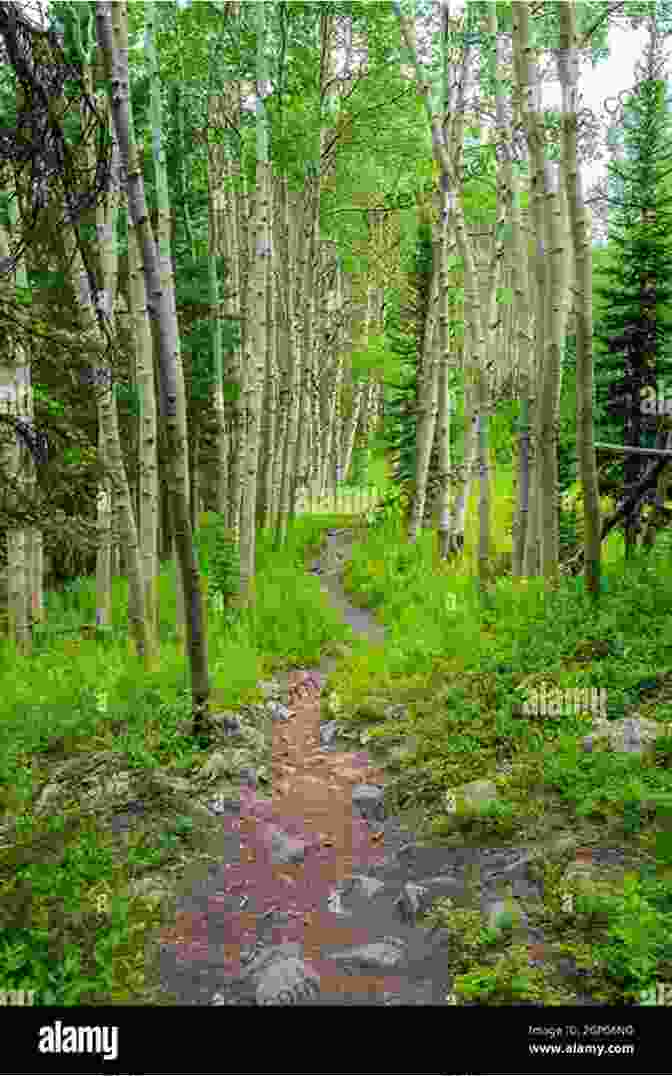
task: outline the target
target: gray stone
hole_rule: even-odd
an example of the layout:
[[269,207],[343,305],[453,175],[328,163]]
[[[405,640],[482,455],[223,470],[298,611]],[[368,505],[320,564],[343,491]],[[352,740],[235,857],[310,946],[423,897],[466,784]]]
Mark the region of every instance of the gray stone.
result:
[[259,976],[275,961],[292,958],[301,959],[302,947],[299,942],[286,942],[281,944],[268,946],[260,949],[249,963],[246,973],[254,978]]
[[279,699],[282,693],[280,685],[278,681],[274,679],[267,681],[260,681],[257,686],[261,691],[266,699]]
[[263,721],[269,711],[269,707],[276,705],[272,702],[258,703],[244,704],[240,706],[240,712],[254,722]]
[[330,747],[335,739],[338,734],[339,728],[337,721],[332,720],[327,722],[326,722],[320,726],[320,743],[322,747]]
[[270,825],[270,843],[272,858],[274,864],[299,863],[304,860],[308,846],[306,842],[291,837],[279,827]]
[[418,916],[422,914],[429,904],[428,895],[428,891],[424,886],[409,882],[404,885],[401,893],[395,902],[395,905],[398,909],[402,920],[407,923],[413,923]]
[[284,1005],[305,1004],[316,998],[320,992],[320,977],[311,965],[295,957],[291,957],[271,963],[262,975],[256,989],[256,1001],[258,1005]]
[[229,755],[225,754],[221,751],[214,751],[208,758],[199,771],[201,778],[207,780],[213,780],[220,776],[229,774],[231,770],[231,759]]
[[257,773],[253,766],[243,766],[240,770],[240,779],[246,783],[250,787],[256,787],[257,783]]
[[512,928],[523,926],[527,926],[528,918],[525,912],[515,900],[498,898],[490,899],[484,897],[481,908],[484,918],[489,926],[493,928],[500,926],[501,921],[505,916],[507,921],[510,913],[513,919]]
[[366,945],[330,954],[330,959],[356,963],[364,967],[383,969],[396,966],[403,961],[406,950],[406,944],[402,939],[386,936],[383,940]]
[[276,721],[288,721],[292,715],[290,710],[284,705],[276,701],[269,701],[266,705],[265,709],[267,714],[270,714],[271,718]]
[[382,787],[374,785],[362,784],[352,787],[352,800],[353,806],[358,812],[361,817],[367,820],[382,821],[384,817],[384,791]]
[[233,797],[222,796],[218,796],[213,799],[208,801],[206,804],[208,810],[215,814],[240,813],[241,807],[240,800]]
[[240,720],[236,714],[231,712],[219,712],[211,715],[210,719],[215,726],[226,735],[238,735],[241,731],[241,724]]
[[598,748],[631,754],[642,755],[650,751],[653,741],[664,732],[664,726],[659,722],[637,716],[613,721],[601,717],[596,719],[588,735],[584,737],[582,742],[583,750],[589,753]]
[[372,897],[384,887],[384,882],[372,877],[364,875],[354,875],[353,880],[356,884],[356,888],[368,898]]
[[409,715],[408,708],[402,704],[392,704],[385,709],[385,718],[388,720],[407,720]]

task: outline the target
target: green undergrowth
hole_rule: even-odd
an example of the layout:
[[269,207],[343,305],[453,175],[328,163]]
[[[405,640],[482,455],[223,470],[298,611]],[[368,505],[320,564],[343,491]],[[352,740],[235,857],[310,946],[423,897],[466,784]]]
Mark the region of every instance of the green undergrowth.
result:
[[[344,582],[352,602],[369,607],[387,628],[387,644],[347,658],[330,678],[328,689],[345,724],[375,751],[388,752],[402,744],[390,765],[395,776],[389,804],[422,819],[421,834],[450,843],[521,843],[565,832],[590,845],[628,848],[655,877],[637,876],[623,901],[605,901],[592,920],[582,905],[572,934],[568,919],[558,921],[558,945],[565,934],[579,955],[587,944],[592,957],[592,989],[608,1003],[632,1000],[657,982],[672,980],[669,908],[672,900],[672,576],[664,544],[625,567],[619,538],[606,543],[601,602],[595,609],[584,593],[582,579],[565,579],[550,593],[538,579],[522,583],[502,574],[482,596],[474,579],[475,506],[472,502],[463,554],[448,567],[439,560],[436,532],[422,532],[414,546],[407,542],[401,509],[378,513],[364,539],[354,546]],[[642,756],[605,751],[585,752],[581,743],[593,725],[593,716],[579,707],[554,715],[527,715],[523,708],[531,690],[573,690],[577,688],[603,690],[608,720],[638,715],[661,721],[661,733]],[[503,965],[473,972],[459,984],[462,999],[488,1003],[518,999],[518,993],[501,989],[503,969],[521,983],[508,949],[499,952]],[[458,827],[445,808],[446,796],[466,782],[496,776],[497,798]],[[521,997],[535,998],[534,975],[527,974]],[[405,704],[406,716],[385,710],[384,701]],[[506,548],[501,526],[496,525],[495,550]],[[497,775],[501,763],[514,764],[510,776]],[[602,935],[590,937],[601,914]]]
[[[384,646],[358,641],[322,595],[319,579],[305,570],[320,548],[325,528],[351,525],[347,516],[300,516],[281,552],[264,533],[258,539],[256,607],[249,613],[235,609],[235,556],[217,517],[205,516],[196,540],[208,592],[208,636],[213,708],[228,709],[259,698],[257,681],[287,666],[316,664],[324,654],[350,651],[330,675],[327,696],[350,738],[360,739],[389,763],[390,806],[417,812],[419,833],[448,844],[517,845],[565,834],[591,847],[618,845],[633,855],[638,865],[622,895],[578,895],[569,916],[558,886],[563,863],[545,859],[544,928],[555,949],[572,954],[594,992],[608,1003],[634,1000],[660,981],[672,981],[670,915],[672,911],[672,630],[670,626],[672,579],[662,547],[624,567],[617,541],[607,544],[602,600],[594,609],[576,580],[565,580],[550,594],[537,580],[522,584],[500,575],[483,596],[474,582],[477,506],[470,503],[464,554],[448,565],[439,560],[436,535],[425,530],[413,547],[405,539],[402,499],[391,497],[356,533],[343,581],[352,602],[370,608],[387,629]],[[49,595],[47,625],[28,659],[0,647],[0,815],[14,820],[15,836],[0,843],[0,988],[37,989],[40,999],[58,1004],[155,1002],[145,977],[147,935],[161,920],[153,903],[129,896],[128,880],[167,863],[189,861],[198,847],[189,812],[162,822],[153,836],[132,838],[121,853],[111,834],[73,806],[37,818],[30,807],[56,761],[114,749],[135,773],[151,775],[158,766],[189,774],[206,756],[184,729],[191,710],[184,658],[175,639],[173,566],[163,565],[160,582],[160,662],[153,675],[141,670],[127,643],[125,578],[113,580],[112,628],[103,638],[79,639],[79,628],[95,620],[95,582],[79,579],[64,593]],[[557,983],[525,967],[513,933],[460,919],[454,908],[443,919],[463,935],[464,960],[456,958],[454,992],[461,1003],[498,1004],[520,999],[560,1004],[567,995]],[[581,741],[592,725],[588,712],[529,717],[523,710],[529,691],[594,687],[606,691],[607,717],[654,716],[665,730],[642,757],[582,750]],[[462,783],[496,776],[497,798],[456,827],[445,801]],[[511,477],[499,471],[494,549],[506,553]],[[501,763],[514,764],[508,776],[497,771]]]
[[[159,766],[187,774],[208,757],[189,735],[190,700],[184,658],[175,638],[175,597],[173,565],[163,565],[160,581],[160,658],[156,672],[148,675],[129,650],[126,616],[128,590],[126,578],[113,579],[111,629],[101,638],[80,638],[80,627],[95,621],[95,579],[75,580],[65,592],[47,594],[47,629],[38,636],[31,657],[18,656],[5,641],[0,652],[0,822],[11,820],[12,834],[0,832],[0,989],[36,989],[38,1002],[68,1005],[154,1001],[145,980],[147,932],[160,924],[162,912],[143,897],[129,898],[129,881],[197,851],[190,816],[160,819],[152,834],[123,844],[87,813],[73,803],[39,817],[31,808],[55,765],[112,750],[121,754],[122,764],[137,775],[151,775]],[[260,699],[257,682],[279,668],[317,662],[322,652],[351,640],[352,632],[322,598],[318,579],[304,570],[308,560],[319,552],[323,529],[350,522],[342,516],[298,517],[283,550],[275,551],[270,534],[259,534],[257,556],[257,601],[253,612],[240,612],[211,600],[218,591],[227,597],[226,548],[218,518],[205,515],[196,541],[208,584],[208,638],[213,708],[224,709]]]

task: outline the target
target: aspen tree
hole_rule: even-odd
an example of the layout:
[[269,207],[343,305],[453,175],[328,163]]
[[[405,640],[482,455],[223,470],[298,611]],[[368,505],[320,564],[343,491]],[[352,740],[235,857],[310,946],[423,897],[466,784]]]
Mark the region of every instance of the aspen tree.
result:
[[559,568],[558,495],[557,439],[561,373],[561,354],[568,309],[568,249],[563,199],[559,188],[557,172],[552,163],[545,159],[543,126],[541,120],[541,90],[538,66],[530,38],[528,6],[515,0],[512,5],[514,46],[527,143],[533,170],[533,188],[536,194],[535,221],[539,234],[538,269],[537,336],[538,375],[541,379],[541,392],[537,405],[534,442],[535,456],[532,511],[530,517],[527,566],[536,570],[534,548],[537,533],[541,539],[541,569],[546,580],[551,583],[557,580]]
[[575,277],[577,293],[576,312],[577,458],[583,491],[585,566],[586,591],[596,598],[600,591],[601,519],[597,468],[594,441],[592,328],[592,256],[589,223],[583,196],[582,176],[577,153],[577,124],[579,61],[578,56],[575,0],[560,5],[560,47],[557,53],[557,65],[562,94],[562,131],[563,175],[570,214],[571,233],[574,251]]
[[154,636],[158,641],[159,615],[158,590],[158,528],[159,506],[156,396],[153,351],[153,340],[149,318],[141,249],[134,228],[127,228],[128,245],[129,285],[137,381],[140,405],[139,422],[139,501],[138,512],[140,545],[145,589],[146,613],[149,623],[153,626]]
[[[234,258],[238,260],[237,273],[238,311],[240,338],[239,348],[234,351],[231,371],[238,384],[238,390],[234,404],[234,434],[231,453],[231,530],[234,544],[240,549],[243,501],[245,494],[248,416],[246,410],[248,369],[243,357],[246,353],[248,325],[248,287],[250,267],[250,235],[254,236],[254,229],[250,229],[250,199],[247,187],[247,176],[238,155],[233,153],[230,160],[230,173],[233,180],[235,224],[235,243],[232,248]],[[243,88],[242,81],[239,77],[231,88],[231,117],[235,128],[240,131],[242,124],[242,104]],[[242,13],[240,1],[235,0],[231,5],[231,16],[240,38]]]
[[[438,393],[438,453],[439,457],[438,532],[440,558],[445,559],[464,545],[464,520],[473,459],[469,459],[468,439],[465,435],[465,461],[469,475],[459,495],[451,494],[451,423],[452,398],[449,387],[450,351],[450,334],[449,269],[457,244],[452,211],[454,202],[449,185],[442,179],[441,190],[441,253],[440,276],[440,363]],[[463,137],[465,118],[465,105],[470,51],[468,47],[462,50],[459,67],[451,61],[449,46],[449,33],[451,24],[450,5],[446,2],[440,6],[441,24],[443,133],[456,176],[461,173],[463,157]],[[465,411],[466,429],[470,434],[474,425],[466,401],[475,402],[473,394],[467,389],[473,371],[469,370],[465,395]],[[475,450],[476,441],[469,442]]]
[[[468,325],[474,366],[478,386],[480,478],[481,482],[480,527],[478,558],[480,585],[484,588],[488,583],[489,528],[489,515],[486,509],[488,501],[487,446],[487,390],[485,361],[488,330],[487,310],[480,301],[478,276],[474,257],[467,232],[455,168],[449,149],[452,133],[444,131],[432,103],[428,77],[423,72],[419,61],[413,25],[401,12],[400,3],[393,1],[393,7],[397,14],[403,37],[413,62],[418,88],[424,102],[432,135],[433,152],[441,175],[441,186],[448,208],[453,214],[458,249],[464,262],[465,321]],[[446,0],[442,0],[442,5],[447,7]]]
[[[208,112],[211,125],[227,129],[222,145],[208,143],[209,237],[209,292],[211,305],[218,302],[219,293],[214,254],[225,256],[228,272],[224,311],[227,318],[237,326],[239,335],[227,356],[225,369],[222,355],[221,326],[218,318],[213,317],[211,323],[215,369],[214,403],[217,426],[217,453],[218,465],[217,510],[224,518],[225,527],[232,532],[235,543],[239,541],[244,425],[244,401],[240,390],[230,409],[228,425],[225,414],[223,382],[225,377],[240,389],[243,377],[243,365],[240,334],[242,322],[241,262],[239,233],[241,166],[231,148],[227,126],[229,120],[237,129],[240,124],[240,86],[227,77],[223,93],[214,93],[216,44],[213,40],[210,52],[210,87],[208,97]],[[239,4],[231,3],[228,18],[239,30]]]
[[408,530],[408,541],[416,542],[423,522],[430,459],[438,411],[439,366],[437,339],[437,309],[439,291],[441,242],[435,240],[433,244],[433,258],[432,281],[424,334],[422,361],[422,384],[420,388],[416,441],[416,462],[414,492]]
[[[278,384],[279,378],[277,362],[277,336],[275,324],[275,304],[276,294],[275,279],[269,267],[266,283],[266,311],[267,329],[264,398],[262,413],[263,443],[262,459],[264,464],[260,468],[259,479],[257,521],[263,530],[272,525],[273,473],[278,403]],[[275,188],[271,184],[270,197]]]
[[254,262],[251,268],[245,357],[246,375],[246,410],[248,423],[246,447],[247,459],[241,518],[240,545],[240,602],[246,605],[254,600],[256,535],[257,479],[259,463],[259,448],[268,327],[267,312],[267,289],[272,250],[270,219],[270,177],[268,121],[264,100],[267,77],[265,4],[256,6],[257,58],[257,160],[255,202],[256,217],[255,222],[256,246]]
[[[128,46],[125,3],[110,4],[104,0],[96,0],[96,17],[98,39],[104,59],[109,88],[111,110],[127,182],[129,213],[142,248],[149,312],[158,327],[162,414],[168,448],[167,465],[172,514],[187,610],[187,636],[191,676],[192,708],[195,736],[206,732],[209,692],[207,643],[203,596],[189,518],[188,483],[184,468],[185,451],[184,426],[178,411],[178,329],[172,279],[162,275],[158,252],[148,213],[143,181],[129,120]],[[115,20],[115,35],[112,30],[112,16]]]
[[[152,156],[154,165],[157,200],[157,243],[163,291],[175,308],[174,288],[170,247],[170,210],[168,190],[168,180],[163,143],[163,125],[161,95],[161,87],[155,43],[155,0],[147,0],[145,7],[145,51],[147,59],[150,89],[150,111],[152,130]],[[180,428],[182,451],[179,466],[184,473],[178,480],[185,483],[187,501],[190,505],[189,461],[185,387],[178,332],[175,344],[175,373],[176,413]],[[178,551],[175,543],[173,549],[175,564],[176,596],[176,644],[180,652],[184,645],[187,607],[182,575],[178,568]],[[176,319],[176,309],[172,312]]]
[[528,511],[529,453],[529,397],[531,330],[532,311],[529,296],[528,271],[528,245],[523,233],[518,178],[513,166],[512,131],[506,116],[503,86],[503,34],[499,27],[495,6],[489,6],[487,10],[488,31],[495,41],[495,101],[497,157],[499,164],[498,181],[501,192],[501,208],[510,226],[511,239],[508,245],[511,284],[515,299],[515,305],[504,309],[511,315],[506,320],[505,330],[507,338],[517,319],[518,325],[518,358],[519,368],[518,389],[520,401],[518,508],[514,523],[513,564],[514,574],[521,573]]
[[[25,543],[27,602],[26,620],[29,630],[33,624],[43,619],[43,541],[41,529],[35,527],[27,527],[25,531]],[[34,400],[32,386],[31,366],[29,362],[20,362],[17,367],[18,415],[25,413],[26,421],[34,427]],[[34,493],[36,486],[36,464],[31,452],[25,452],[23,475],[27,494]],[[31,295],[24,253],[17,261],[15,275],[16,285],[28,299]],[[18,214],[16,200],[11,199],[8,206],[9,222],[12,233],[16,233]],[[23,347],[17,343],[18,358],[24,357]]]
[[[27,535],[25,527],[14,527],[6,531],[8,556],[7,573],[7,602],[8,636],[15,644],[18,653],[28,655],[31,651],[31,635],[29,589],[31,575],[27,557]],[[14,343],[11,361],[0,365],[0,407],[4,413],[24,422],[30,421],[26,396],[30,393],[29,367],[26,363],[22,347],[18,341]],[[7,447],[3,449],[0,467],[14,483],[18,497],[12,496],[9,500],[10,506],[17,507],[26,484],[30,479],[30,464],[27,448],[17,432]],[[5,258],[9,257],[9,238],[5,228],[0,221],[0,257]],[[7,431],[7,425],[3,423],[3,438]]]
[[277,176],[274,181],[274,210],[273,215],[274,237],[272,284],[275,293],[274,348],[277,371],[277,409],[274,432],[273,457],[271,487],[270,525],[276,538],[280,529],[281,495],[284,459],[288,430],[289,388],[289,333],[286,284],[282,260],[283,251],[289,246],[284,242],[285,215],[283,209],[283,186],[286,182],[286,176]]
[[[111,623],[111,599],[113,524],[112,484],[108,473],[99,484],[97,503],[97,520],[99,532],[99,543],[96,553],[96,626],[109,629]],[[110,289],[110,302],[114,303],[114,289],[116,285],[117,257],[115,228],[117,216],[119,177],[119,155],[117,142],[112,138],[111,185],[107,207],[100,201],[95,208],[96,230],[100,254],[101,269],[104,277],[105,287]],[[108,386],[107,369],[89,367],[88,372],[91,389],[96,395],[98,418],[98,451],[101,460],[108,466],[106,454],[106,436],[104,423],[102,393]],[[84,75],[89,93],[93,94],[95,72],[92,64],[94,59],[92,48],[90,57],[82,56],[86,60],[91,60],[84,68]],[[86,149],[88,168],[95,168],[95,148],[90,144]],[[96,94],[98,106],[107,114],[105,93]],[[86,112],[82,108],[82,124],[86,119]]]
[[[217,151],[221,148],[208,142],[208,279],[210,311],[210,333],[212,342],[214,375],[213,398],[216,427],[216,461],[217,475],[216,498],[216,512],[223,517],[225,528],[229,523],[228,470],[229,460],[229,436],[226,420],[223,383],[224,377],[222,327],[220,316],[220,293],[216,259],[224,254],[229,274],[226,303],[227,315],[233,313],[232,307],[233,299],[231,280],[234,261],[228,245],[228,232],[223,222],[225,198],[222,188],[224,180],[223,169],[223,154]],[[208,96],[208,116],[211,125],[218,117],[217,101],[212,88],[214,58],[211,54],[209,67],[210,75],[210,84]]]
[[[319,496],[324,497],[326,493],[330,475],[333,471],[334,445],[338,444],[338,406],[340,398],[344,364],[344,354],[340,344],[340,333],[335,333],[334,338],[333,350],[334,362],[332,367],[333,373],[333,381],[330,390],[326,378],[324,382],[324,390],[328,405],[322,461],[322,472],[319,487]],[[337,311],[341,312],[343,301],[343,275],[339,258],[337,262],[336,275],[336,296],[335,305]]]
[[[117,411],[109,367],[95,368],[109,383],[98,391],[98,408],[105,463],[108,469],[112,490],[112,502],[117,521],[112,527],[113,534],[117,532],[125,550],[125,567],[129,583],[129,625],[138,656],[142,658],[146,668],[151,668],[153,650],[150,627],[144,614],[144,587],[138,547],[136,525],[120,442]],[[100,318],[104,319],[113,331],[111,296],[108,286],[96,294],[98,318],[94,310],[87,274],[72,235],[68,232],[66,238],[73,267],[73,282],[86,338],[93,339],[100,333]],[[105,284],[110,279],[106,275]]]
[[[541,132],[538,116],[540,105],[540,88],[538,83],[530,82],[530,70],[525,53],[525,43],[529,44],[529,21],[522,25],[519,11],[524,5],[512,3],[512,41],[519,105],[525,129],[530,163],[530,218],[536,238],[536,255],[534,261],[535,281],[534,353],[530,363],[530,377],[526,379],[523,371],[521,388],[524,393],[527,387],[527,404],[524,395],[521,436],[525,439],[520,451],[527,449],[527,491],[526,524],[522,533],[522,574],[529,577],[540,572],[540,505],[539,501],[540,437],[540,401],[538,389],[544,364],[547,317],[547,219],[542,207],[543,189],[543,151],[539,144]],[[533,64],[533,75],[537,67]],[[525,481],[521,474],[521,485]]]
[[284,321],[286,325],[286,369],[285,380],[288,396],[286,406],[287,412],[282,449],[282,464],[276,536],[276,547],[282,545],[286,538],[291,508],[292,488],[298,434],[299,412],[300,358],[298,353],[295,311],[294,271],[295,261],[295,245],[291,240],[291,222],[293,217],[287,177],[283,175],[281,183],[282,228],[281,235],[282,290],[284,297]]
[[[450,357],[450,320],[449,275],[450,241],[453,236],[452,224],[449,204],[445,203],[441,210],[440,268],[439,273],[439,319],[437,406],[438,477],[439,481],[437,500],[437,523],[440,558],[445,560],[449,556],[451,539],[450,531],[451,421],[452,396],[449,381]],[[449,8],[447,4],[441,10],[442,84],[442,100],[444,131],[452,121],[453,103],[459,91],[451,83],[452,68],[450,62],[448,45],[449,37]]]

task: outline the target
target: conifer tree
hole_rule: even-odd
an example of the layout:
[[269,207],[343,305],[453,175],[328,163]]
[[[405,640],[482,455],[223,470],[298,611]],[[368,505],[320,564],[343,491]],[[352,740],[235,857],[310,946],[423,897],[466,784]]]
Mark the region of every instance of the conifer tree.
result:
[[[641,79],[624,106],[623,126],[624,152],[622,159],[609,164],[611,184],[609,241],[610,257],[602,267],[595,291],[604,300],[601,315],[595,326],[597,399],[601,411],[608,409],[610,416],[606,439],[638,447],[644,443],[643,390],[655,390],[672,368],[665,346],[672,337],[672,191],[667,175],[672,161],[672,121],[666,92],[660,39],[654,19],[650,19],[648,49],[637,73]],[[633,453],[625,458],[625,486],[635,485],[642,467],[642,457]],[[636,536],[636,518],[633,513],[626,527],[626,556],[632,552]]]

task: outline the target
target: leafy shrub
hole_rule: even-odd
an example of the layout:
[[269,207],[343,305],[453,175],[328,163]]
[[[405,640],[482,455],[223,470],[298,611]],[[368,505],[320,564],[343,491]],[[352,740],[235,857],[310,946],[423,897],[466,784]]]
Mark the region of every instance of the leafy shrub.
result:
[[393,486],[378,502],[375,506],[366,513],[365,520],[369,527],[378,528],[392,521],[401,521],[407,513],[409,504],[409,496],[406,490],[399,486]]
[[568,999],[561,988],[554,988],[545,981],[544,970],[530,967],[528,961],[529,953],[527,945],[512,945],[492,966],[485,964],[477,965],[467,972],[454,978],[453,988],[458,996],[464,1000],[484,1004],[509,1004],[514,1001],[530,1001],[545,1004],[567,1003]]
[[208,591],[210,595],[222,595],[225,605],[229,606],[234,596],[239,592],[240,584],[240,558],[239,549],[233,538],[232,532],[225,530],[216,530],[214,546],[210,554],[208,582]]
[[592,938],[590,949],[592,961],[600,966],[604,975],[617,986],[621,995],[627,999],[636,999],[656,981],[662,967],[670,961],[672,950],[670,926],[672,922],[672,890],[668,881],[658,878],[655,864],[648,872],[643,868],[639,873],[624,876],[621,893],[601,892],[577,893],[575,899],[575,913],[594,925],[607,924]]

